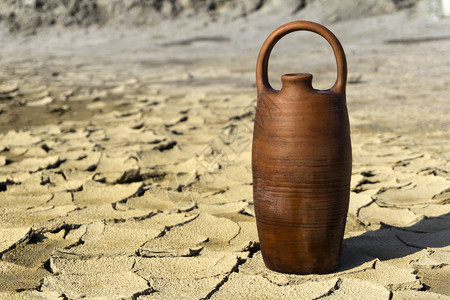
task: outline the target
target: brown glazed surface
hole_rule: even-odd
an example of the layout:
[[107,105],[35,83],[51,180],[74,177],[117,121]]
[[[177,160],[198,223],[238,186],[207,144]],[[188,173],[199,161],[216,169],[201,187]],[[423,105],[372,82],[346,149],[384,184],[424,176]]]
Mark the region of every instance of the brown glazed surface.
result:
[[[269,269],[285,273],[303,274],[332,272],[338,265],[348,208],[352,158],[349,123],[346,105],[345,90],[347,75],[346,59],[342,46],[334,35],[327,29],[319,24],[303,21],[298,21],[286,24],[278,28],[267,38],[259,53],[256,72],[258,97],[255,119],[252,154],[253,188],[254,201],[258,232],[264,262]],[[338,72],[336,83],[328,90],[313,90],[311,74],[287,74],[282,76],[282,88],[279,92],[270,86],[267,74],[269,55],[276,42],[286,34],[300,30],[312,31],[324,37],[332,46],[336,59]]]

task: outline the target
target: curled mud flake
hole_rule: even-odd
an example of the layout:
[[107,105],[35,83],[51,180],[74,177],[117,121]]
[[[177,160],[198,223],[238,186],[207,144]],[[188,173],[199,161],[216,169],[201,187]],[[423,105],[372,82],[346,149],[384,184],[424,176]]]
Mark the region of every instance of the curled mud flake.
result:
[[116,219],[105,221],[98,221],[90,225],[86,228],[86,232],[81,238],[83,243],[70,249],[72,251],[76,253],[95,256],[124,254],[129,255],[135,254],[139,249],[143,248],[148,241],[164,235],[178,226],[183,226],[191,221],[194,217],[181,214],[173,214],[153,213],[145,217],[138,217],[127,219]]
[[4,253],[11,249],[15,248],[16,246],[17,245],[26,240],[30,238],[31,232],[32,234],[31,228],[27,227],[17,228],[12,227],[14,228],[0,228],[0,234],[2,237],[0,244],[0,258],[3,253]]
[[34,107],[41,106],[45,106],[54,102],[54,98],[53,98],[49,96],[44,97],[44,98],[32,101],[29,101],[25,104],[28,106]]
[[170,142],[163,144],[160,145],[154,148],[155,149],[159,150],[161,152],[165,151],[170,150],[176,146],[177,145],[177,141],[170,141]]
[[171,229],[156,239],[152,240],[145,244],[144,248],[159,249],[186,249],[201,246],[208,250],[228,249],[237,248],[233,245],[229,245],[229,241],[239,233],[239,226],[234,222],[225,218],[218,218],[205,213],[203,213],[191,221],[181,226],[177,226]]
[[142,177],[140,173],[140,168],[138,160],[135,156],[127,154],[129,155],[116,156],[112,157],[107,155],[102,155],[99,160],[95,168],[96,175],[95,176],[99,182],[98,178],[102,178],[108,183],[130,183],[135,182],[142,181]]
[[430,248],[428,249],[422,250],[422,254],[419,258],[415,260],[410,263],[414,268],[419,269],[430,269],[441,268],[450,265],[450,254],[437,248]]
[[435,201],[436,201],[439,203],[446,204],[450,202],[450,188],[448,188],[437,194],[433,195],[432,199]]
[[11,94],[19,90],[19,88],[18,84],[14,83],[4,83],[0,85],[0,96],[4,96],[10,94]]
[[281,286],[273,283],[261,275],[249,275],[233,272],[220,288],[212,294],[210,299],[221,299],[235,297],[244,299],[247,298],[252,298],[256,299],[260,298],[277,299],[319,299],[327,295],[331,295],[334,290],[337,289],[339,278],[329,279],[316,282],[308,282],[296,285],[289,285]]
[[57,233],[45,232],[39,233],[34,231],[27,240],[17,244],[15,248],[3,254],[2,260],[6,261],[29,268],[37,268],[41,267],[46,268],[46,264],[54,248],[62,248],[68,245],[70,243],[63,238],[64,230]]
[[400,300],[419,299],[436,300],[445,299],[443,295],[444,294],[427,291],[407,290],[399,290],[393,292],[392,300]]
[[118,256],[104,257],[91,257],[65,251],[54,251],[51,256],[50,264],[51,264],[53,272],[57,274],[100,274],[117,273],[131,271],[135,261],[135,257],[116,255]]
[[445,178],[437,176],[422,176],[418,175],[411,179],[411,184],[399,187],[388,188],[379,191],[375,197],[377,203],[383,206],[396,207],[406,207],[414,205],[435,204],[443,204],[447,202],[449,198],[447,190],[450,182]]
[[100,159],[102,155],[100,152],[94,151],[73,151],[71,155],[62,165],[62,169],[82,170],[86,170],[90,172],[96,171],[96,169],[99,163]]
[[[130,298],[134,295],[147,291],[150,288],[147,280],[144,279],[132,272],[119,272],[115,273],[106,273],[99,277],[97,273],[87,274],[64,274],[53,276],[48,276],[44,278],[43,283],[40,289],[43,292],[57,292],[63,294],[72,299],[105,297],[112,298],[118,297],[121,298]],[[116,282],[117,284],[110,285],[111,282]]]
[[200,210],[208,213],[215,216],[228,216],[230,217],[239,213],[247,208],[247,203],[244,201],[238,201],[240,202],[236,202],[221,204],[199,204],[198,207]]
[[375,283],[383,286],[391,291],[406,289],[412,289],[419,290],[423,287],[413,268],[401,268],[392,265],[388,263],[377,260],[375,264],[373,269],[364,272],[350,273],[345,275],[345,277],[352,278],[360,279],[369,282]]
[[369,206],[373,201],[372,197],[376,192],[376,190],[368,190],[363,192],[357,193],[351,192],[350,195],[349,209],[349,213],[353,214],[359,217],[360,210],[365,207]]
[[[229,252],[206,252],[201,255],[194,257],[170,257],[148,258],[144,257],[136,258],[136,263],[134,268],[142,277],[150,279],[189,279],[194,280],[209,277],[213,277],[227,274],[235,268],[241,258],[237,253]],[[173,272],[174,268],[178,270],[178,272]]]
[[341,299],[384,299],[386,300],[391,299],[391,292],[386,288],[379,284],[372,282],[358,279],[348,278],[342,278],[338,288],[333,291],[330,298]]
[[7,132],[7,133],[0,136],[0,145],[7,146],[5,147],[18,146],[27,146],[41,142],[42,140],[40,137],[32,135],[30,132],[24,131],[17,131],[11,130]]
[[138,182],[134,183],[115,185],[110,185],[93,181],[88,181],[83,184],[83,189],[78,192],[74,192],[74,201],[75,205],[103,204],[117,202],[124,199],[140,194],[142,189],[143,184]]
[[372,224],[379,224],[383,223],[395,226],[407,226],[412,225],[421,220],[423,217],[414,213],[408,209],[397,208],[393,207],[381,207],[374,202],[369,205],[361,208],[358,214],[359,219],[367,225]]
[[40,170],[58,168],[65,160],[64,158],[60,158],[60,156],[56,155],[52,155],[54,156],[50,156],[43,158],[27,158],[19,162],[18,162],[17,166],[22,169],[27,170],[31,172],[35,172]]
[[[30,268],[20,265],[2,260],[0,263],[0,274],[2,274],[2,279],[0,283],[0,298],[4,292],[15,292],[12,296],[8,295],[7,299],[14,299],[19,291],[38,289],[41,284],[42,279],[51,274],[43,268]],[[34,299],[28,297],[25,299]]]

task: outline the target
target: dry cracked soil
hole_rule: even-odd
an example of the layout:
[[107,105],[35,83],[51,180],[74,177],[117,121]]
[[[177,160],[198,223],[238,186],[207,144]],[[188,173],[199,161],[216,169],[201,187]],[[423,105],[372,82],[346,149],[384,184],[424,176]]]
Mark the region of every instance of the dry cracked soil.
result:
[[[254,215],[250,158],[255,104],[254,67],[259,47],[273,29],[290,20],[288,16],[263,12],[225,23],[213,22],[207,26],[200,20],[163,22],[149,29],[111,29],[47,30],[30,37],[3,35],[0,57],[0,299],[423,299],[450,299],[450,197],[449,152],[450,20],[411,16],[403,12],[326,24],[342,41],[349,63],[349,80],[347,95],[353,150],[353,169],[349,210],[341,261],[337,272],[325,275],[289,275],[273,272],[264,267],[259,247]],[[325,89],[334,81],[336,71],[331,50],[319,37],[306,33],[296,33],[285,38],[276,46],[270,64],[270,77],[275,86],[279,85],[279,75],[290,72],[310,72],[315,75],[314,86]]]

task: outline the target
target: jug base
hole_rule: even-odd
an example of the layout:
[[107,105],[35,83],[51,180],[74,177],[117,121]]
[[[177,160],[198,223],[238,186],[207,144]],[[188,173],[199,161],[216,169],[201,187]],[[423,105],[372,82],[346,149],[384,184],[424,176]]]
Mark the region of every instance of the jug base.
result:
[[276,272],[286,274],[304,275],[317,274],[328,274],[333,272],[337,269],[338,265],[338,263],[331,267],[316,266],[312,265],[306,266],[291,266],[287,267],[285,266],[281,266],[267,262],[264,259],[265,266],[269,269]]

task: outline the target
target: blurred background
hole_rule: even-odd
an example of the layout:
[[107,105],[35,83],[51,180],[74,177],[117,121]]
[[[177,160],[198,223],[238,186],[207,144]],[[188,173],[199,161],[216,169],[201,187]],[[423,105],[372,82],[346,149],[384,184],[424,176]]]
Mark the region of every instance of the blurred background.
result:
[[[428,55],[436,45],[442,46],[449,37],[449,18],[444,16],[446,0],[404,0],[338,1],[324,0],[250,0],[246,1],[200,0],[5,0],[0,3],[1,80],[15,86],[17,80],[34,81],[49,85],[46,106],[69,97],[63,93],[80,93],[89,96],[98,85],[120,86],[115,80],[140,80],[152,85],[168,82],[167,90],[179,86],[208,88],[213,83],[221,82],[240,87],[254,88],[254,67],[259,48],[269,33],[282,24],[295,20],[315,21],[327,26],[338,36],[347,52],[351,80],[362,81],[375,71],[382,68],[382,62],[389,58],[384,54],[376,54],[376,48],[391,46],[394,52],[407,51],[413,43],[425,48]],[[334,81],[334,59],[331,49],[324,40],[315,34],[303,32],[287,36],[278,43],[271,57],[270,77],[274,87],[281,88],[280,76],[285,73],[300,72],[314,73],[314,87],[321,89],[329,88]],[[22,90],[12,101],[0,103],[4,111],[11,106],[23,106],[27,100]],[[4,115],[0,127],[11,123],[11,119]],[[414,72],[425,72],[424,68],[416,64]],[[67,115],[60,105],[53,109]],[[74,80],[72,88],[62,87],[72,80]],[[443,41],[438,44],[428,44],[434,41]],[[39,118],[38,123],[47,118]]]
[[349,1],[309,0],[249,0],[243,1],[229,0],[110,0],[6,0],[0,3],[2,27],[11,32],[28,34],[32,34],[49,27],[64,27],[68,28],[98,26],[116,26],[133,28],[140,27],[148,28],[165,20],[175,20],[180,19],[185,21],[202,19],[205,26],[212,22],[229,22],[263,12],[270,12],[271,15],[280,13],[291,18],[305,18],[324,23],[329,23],[396,12],[402,10],[410,10],[411,17],[420,16],[429,16],[438,20],[443,14],[441,0],[393,0]]

